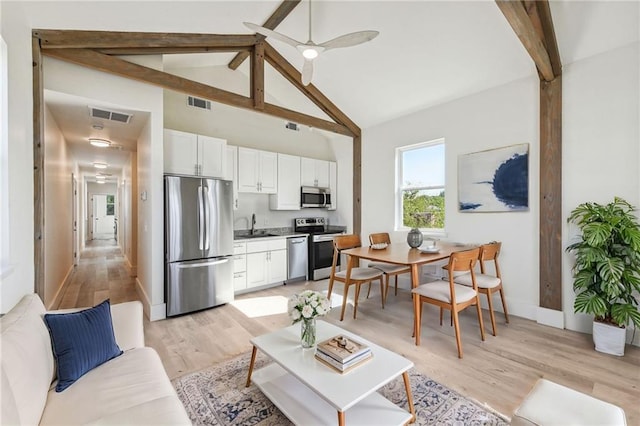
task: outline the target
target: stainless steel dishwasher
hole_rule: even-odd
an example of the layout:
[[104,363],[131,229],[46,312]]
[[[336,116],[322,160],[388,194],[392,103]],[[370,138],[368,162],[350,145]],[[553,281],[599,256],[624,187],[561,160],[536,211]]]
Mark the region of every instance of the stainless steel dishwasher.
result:
[[287,239],[288,266],[287,283],[299,280],[307,280],[308,261],[307,236],[295,236]]

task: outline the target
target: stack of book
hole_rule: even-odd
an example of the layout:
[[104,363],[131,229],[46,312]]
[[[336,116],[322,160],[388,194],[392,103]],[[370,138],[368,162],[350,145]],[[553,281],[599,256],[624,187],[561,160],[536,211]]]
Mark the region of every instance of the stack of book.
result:
[[338,335],[319,343],[317,346],[315,356],[318,360],[342,373],[346,372],[358,366],[372,357],[371,349],[363,343],[343,335]]

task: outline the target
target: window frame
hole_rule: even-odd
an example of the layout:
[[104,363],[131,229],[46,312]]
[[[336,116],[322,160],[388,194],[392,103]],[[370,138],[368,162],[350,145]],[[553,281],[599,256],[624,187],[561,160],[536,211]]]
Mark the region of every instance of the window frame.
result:
[[[423,142],[401,146],[396,148],[396,172],[395,195],[395,227],[396,231],[407,231],[411,229],[403,224],[403,195],[405,191],[418,190],[441,190],[445,192],[445,208],[446,206],[446,149],[445,138],[443,137]],[[444,149],[444,159],[445,179],[442,185],[418,186],[403,186],[403,177],[404,173],[403,154],[409,151],[430,147],[433,147],[442,145]],[[443,228],[418,228],[423,232],[433,235],[446,235],[446,212],[445,212]]]

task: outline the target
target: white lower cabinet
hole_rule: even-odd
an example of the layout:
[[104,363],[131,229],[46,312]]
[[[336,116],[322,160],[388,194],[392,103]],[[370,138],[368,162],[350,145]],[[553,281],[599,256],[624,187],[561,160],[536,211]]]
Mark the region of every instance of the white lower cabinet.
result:
[[247,264],[246,247],[246,243],[234,243],[233,268],[233,274],[234,292],[240,292],[247,289],[247,279],[246,268]]
[[287,265],[286,238],[280,239],[252,241],[247,242],[246,267],[246,287],[247,289],[286,281]]

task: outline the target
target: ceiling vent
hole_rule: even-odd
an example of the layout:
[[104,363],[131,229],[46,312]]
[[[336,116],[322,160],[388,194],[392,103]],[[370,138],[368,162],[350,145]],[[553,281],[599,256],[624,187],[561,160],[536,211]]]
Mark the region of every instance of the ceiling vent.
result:
[[198,98],[192,96],[188,96],[188,105],[191,106],[203,109],[210,110],[211,110],[211,103],[209,100]]
[[128,124],[133,114],[129,114],[121,112],[114,111],[93,107],[89,107],[90,111],[90,117],[98,118]]
[[298,124],[293,122],[286,122],[285,124],[285,128],[295,131],[299,131],[300,129]]

